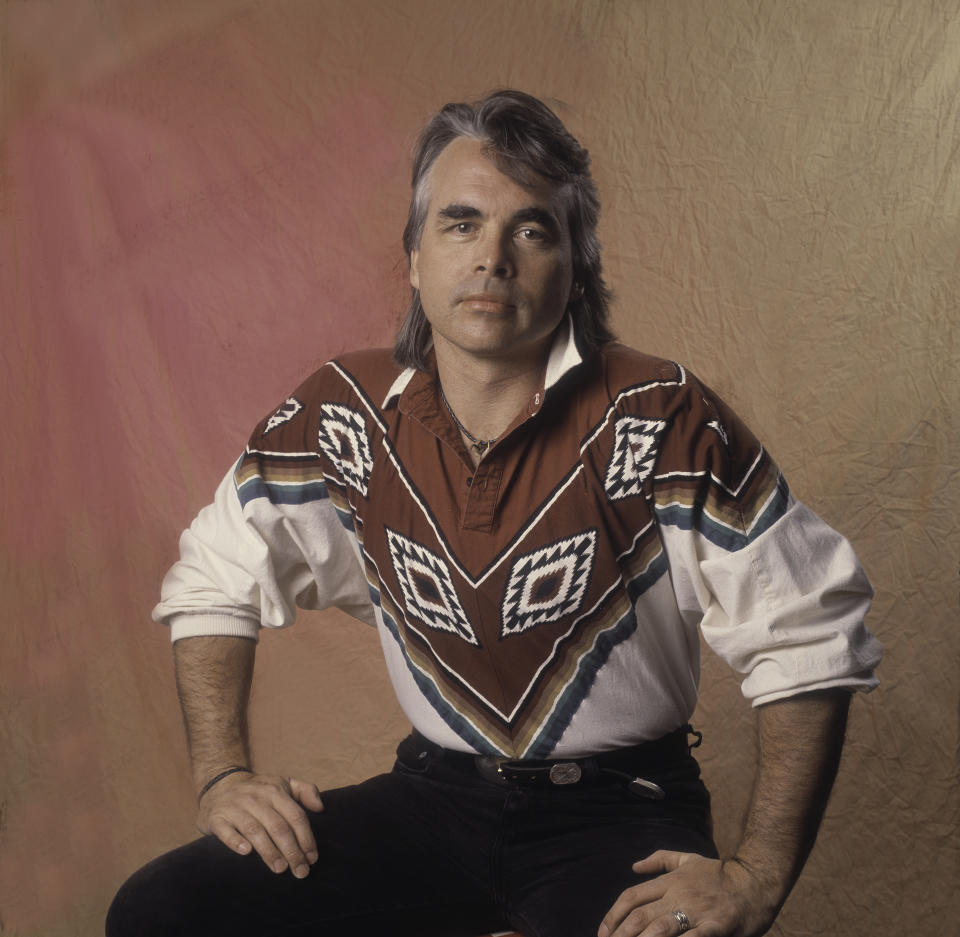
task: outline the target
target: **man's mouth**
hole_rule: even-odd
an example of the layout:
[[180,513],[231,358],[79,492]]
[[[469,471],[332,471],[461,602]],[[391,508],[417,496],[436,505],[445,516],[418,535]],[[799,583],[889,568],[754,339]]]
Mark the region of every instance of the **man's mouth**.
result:
[[512,308],[513,304],[505,297],[494,293],[479,292],[468,294],[462,297],[460,301],[475,307],[486,307],[500,309]]

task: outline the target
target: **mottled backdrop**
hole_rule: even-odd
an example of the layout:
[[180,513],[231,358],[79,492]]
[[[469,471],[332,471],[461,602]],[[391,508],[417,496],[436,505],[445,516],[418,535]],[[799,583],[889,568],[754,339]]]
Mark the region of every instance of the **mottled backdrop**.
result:
[[[243,2],[236,0],[5,0],[0,12],[0,362],[2,650],[0,654],[0,933],[14,937],[95,937],[113,891],[135,866],[192,835],[193,802],[164,629],[148,622],[162,573],[175,557],[176,538],[238,453],[252,424],[323,360],[348,347],[390,343],[407,291],[399,238],[405,215],[409,153],[415,130],[439,104],[511,85],[546,98],[590,148],[604,201],[602,231],[620,335],[642,349],[682,360],[729,400],[772,450],[798,495],[852,538],[879,592],[870,623],[887,647],[880,691],[856,700],[846,758],[818,847],[774,934],[845,937],[956,933],[958,681],[958,308],[960,252],[960,5],[954,0],[422,0]],[[374,632],[338,614],[317,614],[261,642],[253,728],[259,761],[330,786],[386,766],[404,724],[388,689]],[[723,847],[733,845],[751,784],[752,720],[723,665],[708,657],[698,724]]]

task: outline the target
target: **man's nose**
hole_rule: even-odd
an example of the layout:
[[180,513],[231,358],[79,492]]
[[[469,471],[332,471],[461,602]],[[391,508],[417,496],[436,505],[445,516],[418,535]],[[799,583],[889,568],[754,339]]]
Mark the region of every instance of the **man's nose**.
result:
[[478,241],[477,249],[475,271],[500,278],[508,278],[513,276],[515,272],[514,262],[512,254],[512,239],[506,234],[491,232]]

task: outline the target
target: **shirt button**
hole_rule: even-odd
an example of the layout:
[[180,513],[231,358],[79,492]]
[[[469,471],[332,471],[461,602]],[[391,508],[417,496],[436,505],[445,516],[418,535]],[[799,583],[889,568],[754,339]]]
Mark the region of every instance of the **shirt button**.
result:
[[473,477],[471,476],[466,478],[466,483],[467,487],[471,487],[473,482]]

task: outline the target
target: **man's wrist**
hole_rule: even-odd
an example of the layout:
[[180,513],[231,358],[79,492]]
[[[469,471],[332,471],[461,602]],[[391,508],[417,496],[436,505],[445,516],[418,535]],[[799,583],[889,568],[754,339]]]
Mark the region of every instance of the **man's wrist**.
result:
[[771,919],[776,916],[789,894],[796,878],[778,869],[773,869],[765,863],[753,861],[749,858],[737,853],[724,860],[726,874],[735,881],[739,881],[742,887],[748,883],[753,893],[754,906],[770,914]]
[[246,766],[238,765],[232,765],[216,774],[208,780],[201,788],[198,794],[198,803],[209,790],[221,781],[230,775],[236,773],[243,772],[253,774],[252,769]]

